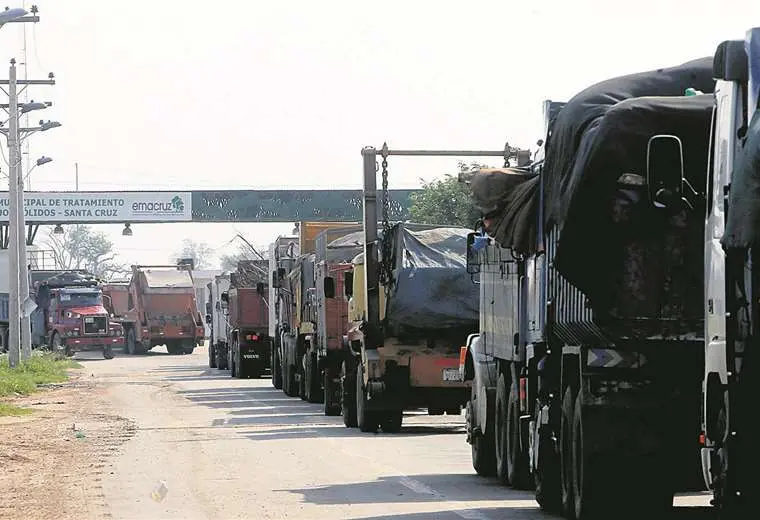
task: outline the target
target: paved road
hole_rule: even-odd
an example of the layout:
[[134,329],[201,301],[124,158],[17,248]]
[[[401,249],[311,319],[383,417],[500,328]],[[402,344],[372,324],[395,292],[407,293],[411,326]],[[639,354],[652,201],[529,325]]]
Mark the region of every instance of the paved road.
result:
[[[170,356],[160,348],[142,357],[119,356],[112,360],[85,358],[82,362],[88,372],[105,384],[107,398],[118,413],[137,422],[137,431],[116,456],[113,473],[104,482],[105,498],[115,519],[320,519],[369,519],[448,520],[546,519],[553,518],[540,512],[530,493],[518,492],[499,486],[495,481],[475,476],[471,467],[469,448],[464,439],[462,417],[407,415],[402,434],[365,434],[343,426],[341,417],[323,417],[320,405],[308,404],[272,388],[270,379],[248,380],[231,379],[228,372],[207,368],[205,347],[188,356]],[[675,517],[691,520],[710,518],[701,508],[680,508]],[[163,480],[169,491],[161,502],[152,500],[149,493]],[[707,505],[706,496],[679,497],[676,504]]]

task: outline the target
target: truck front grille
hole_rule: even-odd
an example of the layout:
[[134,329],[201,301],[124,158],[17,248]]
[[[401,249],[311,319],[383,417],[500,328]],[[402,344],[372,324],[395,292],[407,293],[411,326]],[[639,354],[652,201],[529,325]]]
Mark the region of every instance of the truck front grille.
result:
[[107,317],[103,316],[97,316],[93,317],[83,317],[84,325],[84,334],[100,334],[105,335],[108,331],[108,321]]

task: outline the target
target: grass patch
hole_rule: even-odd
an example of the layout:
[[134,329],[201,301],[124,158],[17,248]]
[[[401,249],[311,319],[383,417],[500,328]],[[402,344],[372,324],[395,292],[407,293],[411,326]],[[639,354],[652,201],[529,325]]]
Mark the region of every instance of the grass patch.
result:
[[0,417],[7,416],[21,416],[31,414],[33,410],[26,408],[22,408],[12,405],[5,403],[0,402]]
[[0,356],[0,397],[19,394],[27,395],[35,391],[40,384],[65,382],[68,378],[67,370],[82,366],[72,360],[68,359],[57,359],[51,354],[35,354],[31,358],[22,362],[14,370],[9,367],[7,356]]

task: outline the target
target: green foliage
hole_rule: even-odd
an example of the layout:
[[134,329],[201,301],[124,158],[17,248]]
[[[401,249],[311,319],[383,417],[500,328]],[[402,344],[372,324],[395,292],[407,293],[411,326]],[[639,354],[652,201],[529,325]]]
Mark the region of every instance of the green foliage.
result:
[[80,365],[72,360],[66,359],[58,359],[52,354],[44,354],[40,355],[35,353],[30,359],[22,361],[16,368],[10,369],[7,356],[0,356],[0,397],[11,395],[27,395],[34,392],[40,384],[65,382],[68,378],[67,371],[72,368],[78,368]]
[[22,408],[9,404],[0,402],[0,417],[7,416],[19,416],[31,414],[32,410],[27,408]]
[[47,245],[52,250],[57,266],[64,269],[84,269],[101,278],[109,279],[129,272],[128,268],[117,260],[117,255],[114,251],[114,244],[103,231],[94,231],[91,226],[79,224],[65,227],[63,234],[55,234],[52,229],[48,234]]
[[[427,182],[422,179],[422,193],[412,194],[412,204],[410,208],[410,221],[417,223],[427,224],[453,225],[469,228],[473,227],[480,214],[472,205],[470,186],[457,180],[459,175],[445,174],[443,178]],[[486,168],[487,166],[474,162],[469,164],[460,161],[458,165],[459,173],[463,173],[478,168]]]

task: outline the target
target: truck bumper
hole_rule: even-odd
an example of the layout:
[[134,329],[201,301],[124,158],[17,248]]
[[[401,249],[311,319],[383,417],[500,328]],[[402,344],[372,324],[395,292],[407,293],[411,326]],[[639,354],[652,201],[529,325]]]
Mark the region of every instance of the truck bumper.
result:
[[241,363],[256,363],[263,367],[269,367],[270,363],[270,343],[267,341],[257,341],[259,342],[247,343],[241,343],[239,346]]
[[108,346],[113,348],[124,347],[124,336],[107,336],[105,337],[71,337],[65,338],[63,343],[66,349],[73,352],[98,351],[103,349]]

